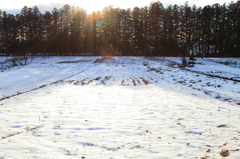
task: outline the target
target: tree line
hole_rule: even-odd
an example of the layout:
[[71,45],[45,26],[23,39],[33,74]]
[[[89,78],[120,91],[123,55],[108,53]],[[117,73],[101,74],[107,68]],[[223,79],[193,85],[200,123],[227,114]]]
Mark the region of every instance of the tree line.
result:
[[51,56],[92,55],[96,56],[101,55],[134,56],[178,56],[233,57],[240,57],[240,1],[222,5],[218,4],[208,5],[203,7],[189,6],[187,1],[184,5],[170,5],[164,8],[161,2],[152,2],[147,6],[141,8],[137,7],[130,9],[115,8],[111,5],[106,7],[102,10],[88,14],[84,8],[71,6],[67,4],[60,9],[54,8],[51,12],[47,11],[43,14],[37,6],[31,7],[23,7],[20,13],[15,15],[0,10],[0,55],[5,56],[23,56],[27,55],[42,56]]

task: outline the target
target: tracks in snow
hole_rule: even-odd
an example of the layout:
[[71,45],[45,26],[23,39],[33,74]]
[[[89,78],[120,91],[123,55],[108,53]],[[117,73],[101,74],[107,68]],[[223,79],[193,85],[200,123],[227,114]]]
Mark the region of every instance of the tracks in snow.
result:
[[[240,82],[240,80],[232,78],[232,77],[230,78],[217,75],[208,74],[203,72],[191,70],[183,67],[182,67],[179,69],[188,71],[190,72],[199,74],[204,75],[209,77],[218,78],[222,79],[236,82]],[[162,59],[152,58],[147,58],[145,59],[152,60],[157,62],[161,62],[163,61]],[[165,60],[169,62],[171,67],[173,65],[177,65],[179,64],[173,61],[164,59]]]
[[[6,96],[0,99],[0,101],[2,101],[6,99],[7,99],[23,94],[28,93],[33,91],[38,90],[50,85],[60,83],[58,82],[63,82],[65,80],[80,74],[84,72],[90,68],[95,66],[98,64],[94,64],[94,65],[88,67],[80,72],[77,73],[72,75],[56,81],[52,82],[48,84],[44,84],[36,88],[33,88],[33,89],[21,92],[17,92],[17,94],[9,95],[11,96]],[[4,105],[2,104],[0,104],[0,105]]]

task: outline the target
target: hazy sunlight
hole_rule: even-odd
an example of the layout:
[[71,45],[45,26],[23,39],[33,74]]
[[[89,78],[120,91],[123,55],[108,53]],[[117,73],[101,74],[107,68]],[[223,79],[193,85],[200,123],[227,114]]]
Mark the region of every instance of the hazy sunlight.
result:
[[[153,1],[157,1],[155,0],[149,0],[133,1],[123,0],[119,1],[115,0],[90,0],[86,1],[80,0],[67,0],[69,1],[61,0],[47,0],[35,1],[23,0],[21,1],[14,1],[14,3],[11,2],[13,1],[6,1],[0,6],[0,10],[6,10],[11,11],[21,9],[25,6],[29,7],[38,6],[42,11],[46,10],[51,11],[51,9],[55,7],[59,8],[65,5],[65,4],[69,4],[71,6],[76,6],[83,7],[89,13],[93,13],[91,12],[101,10],[105,7],[112,5],[117,8],[117,7],[124,8],[129,8],[140,7],[149,6],[149,4]],[[194,5],[194,4],[198,6],[211,5],[215,3],[223,4],[224,2],[229,3],[232,1],[228,0],[222,0],[196,1],[192,0],[194,1],[188,1],[190,6]],[[160,1],[165,7],[170,4],[174,5],[175,4],[182,5],[187,1],[166,0],[162,0]]]

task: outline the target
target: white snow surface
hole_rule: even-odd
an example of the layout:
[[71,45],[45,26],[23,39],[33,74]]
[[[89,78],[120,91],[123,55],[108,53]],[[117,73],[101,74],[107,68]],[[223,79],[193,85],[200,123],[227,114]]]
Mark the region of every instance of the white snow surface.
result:
[[[224,158],[222,151],[226,151],[227,158],[240,158],[240,82],[230,80],[240,78],[240,69],[220,64],[208,59],[197,59],[197,63],[194,67],[183,69],[179,68],[176,63],[181,63],[180,58],[172,58],[118,57],[106,58],[102,57],[52,57],[48,58],[35,58],[32,63],[19,69],[15,68],[0,73],[0,159],[25,158],[42,158],[46,159],[53,158],[60,159],[70,158],[104,159],[141,158],[145,159],[200,158]],[[218,75],[218,77],[213,77],[205,74]],[[99,62],[93,61],[103,58]],[[221,79],[225,77],[230,79]]]

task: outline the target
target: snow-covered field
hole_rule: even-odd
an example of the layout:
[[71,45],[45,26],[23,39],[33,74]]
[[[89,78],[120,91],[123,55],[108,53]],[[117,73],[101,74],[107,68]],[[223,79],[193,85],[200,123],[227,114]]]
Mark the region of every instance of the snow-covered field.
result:
[[19,69],[13,68],[0,73],[0,159],[17,158],[87,158],[91,159],[108,158],[142,158],[146,159],[173,158],[240,158],[240,69],[226,65],[214,59],[197,59],[197,64],[190,68],[179,68],[177,64],[181,63],[180,58],[172,58],[116,57],[110,58],[94,57],[53,57],[49,58],[35,58],[32,63]]

